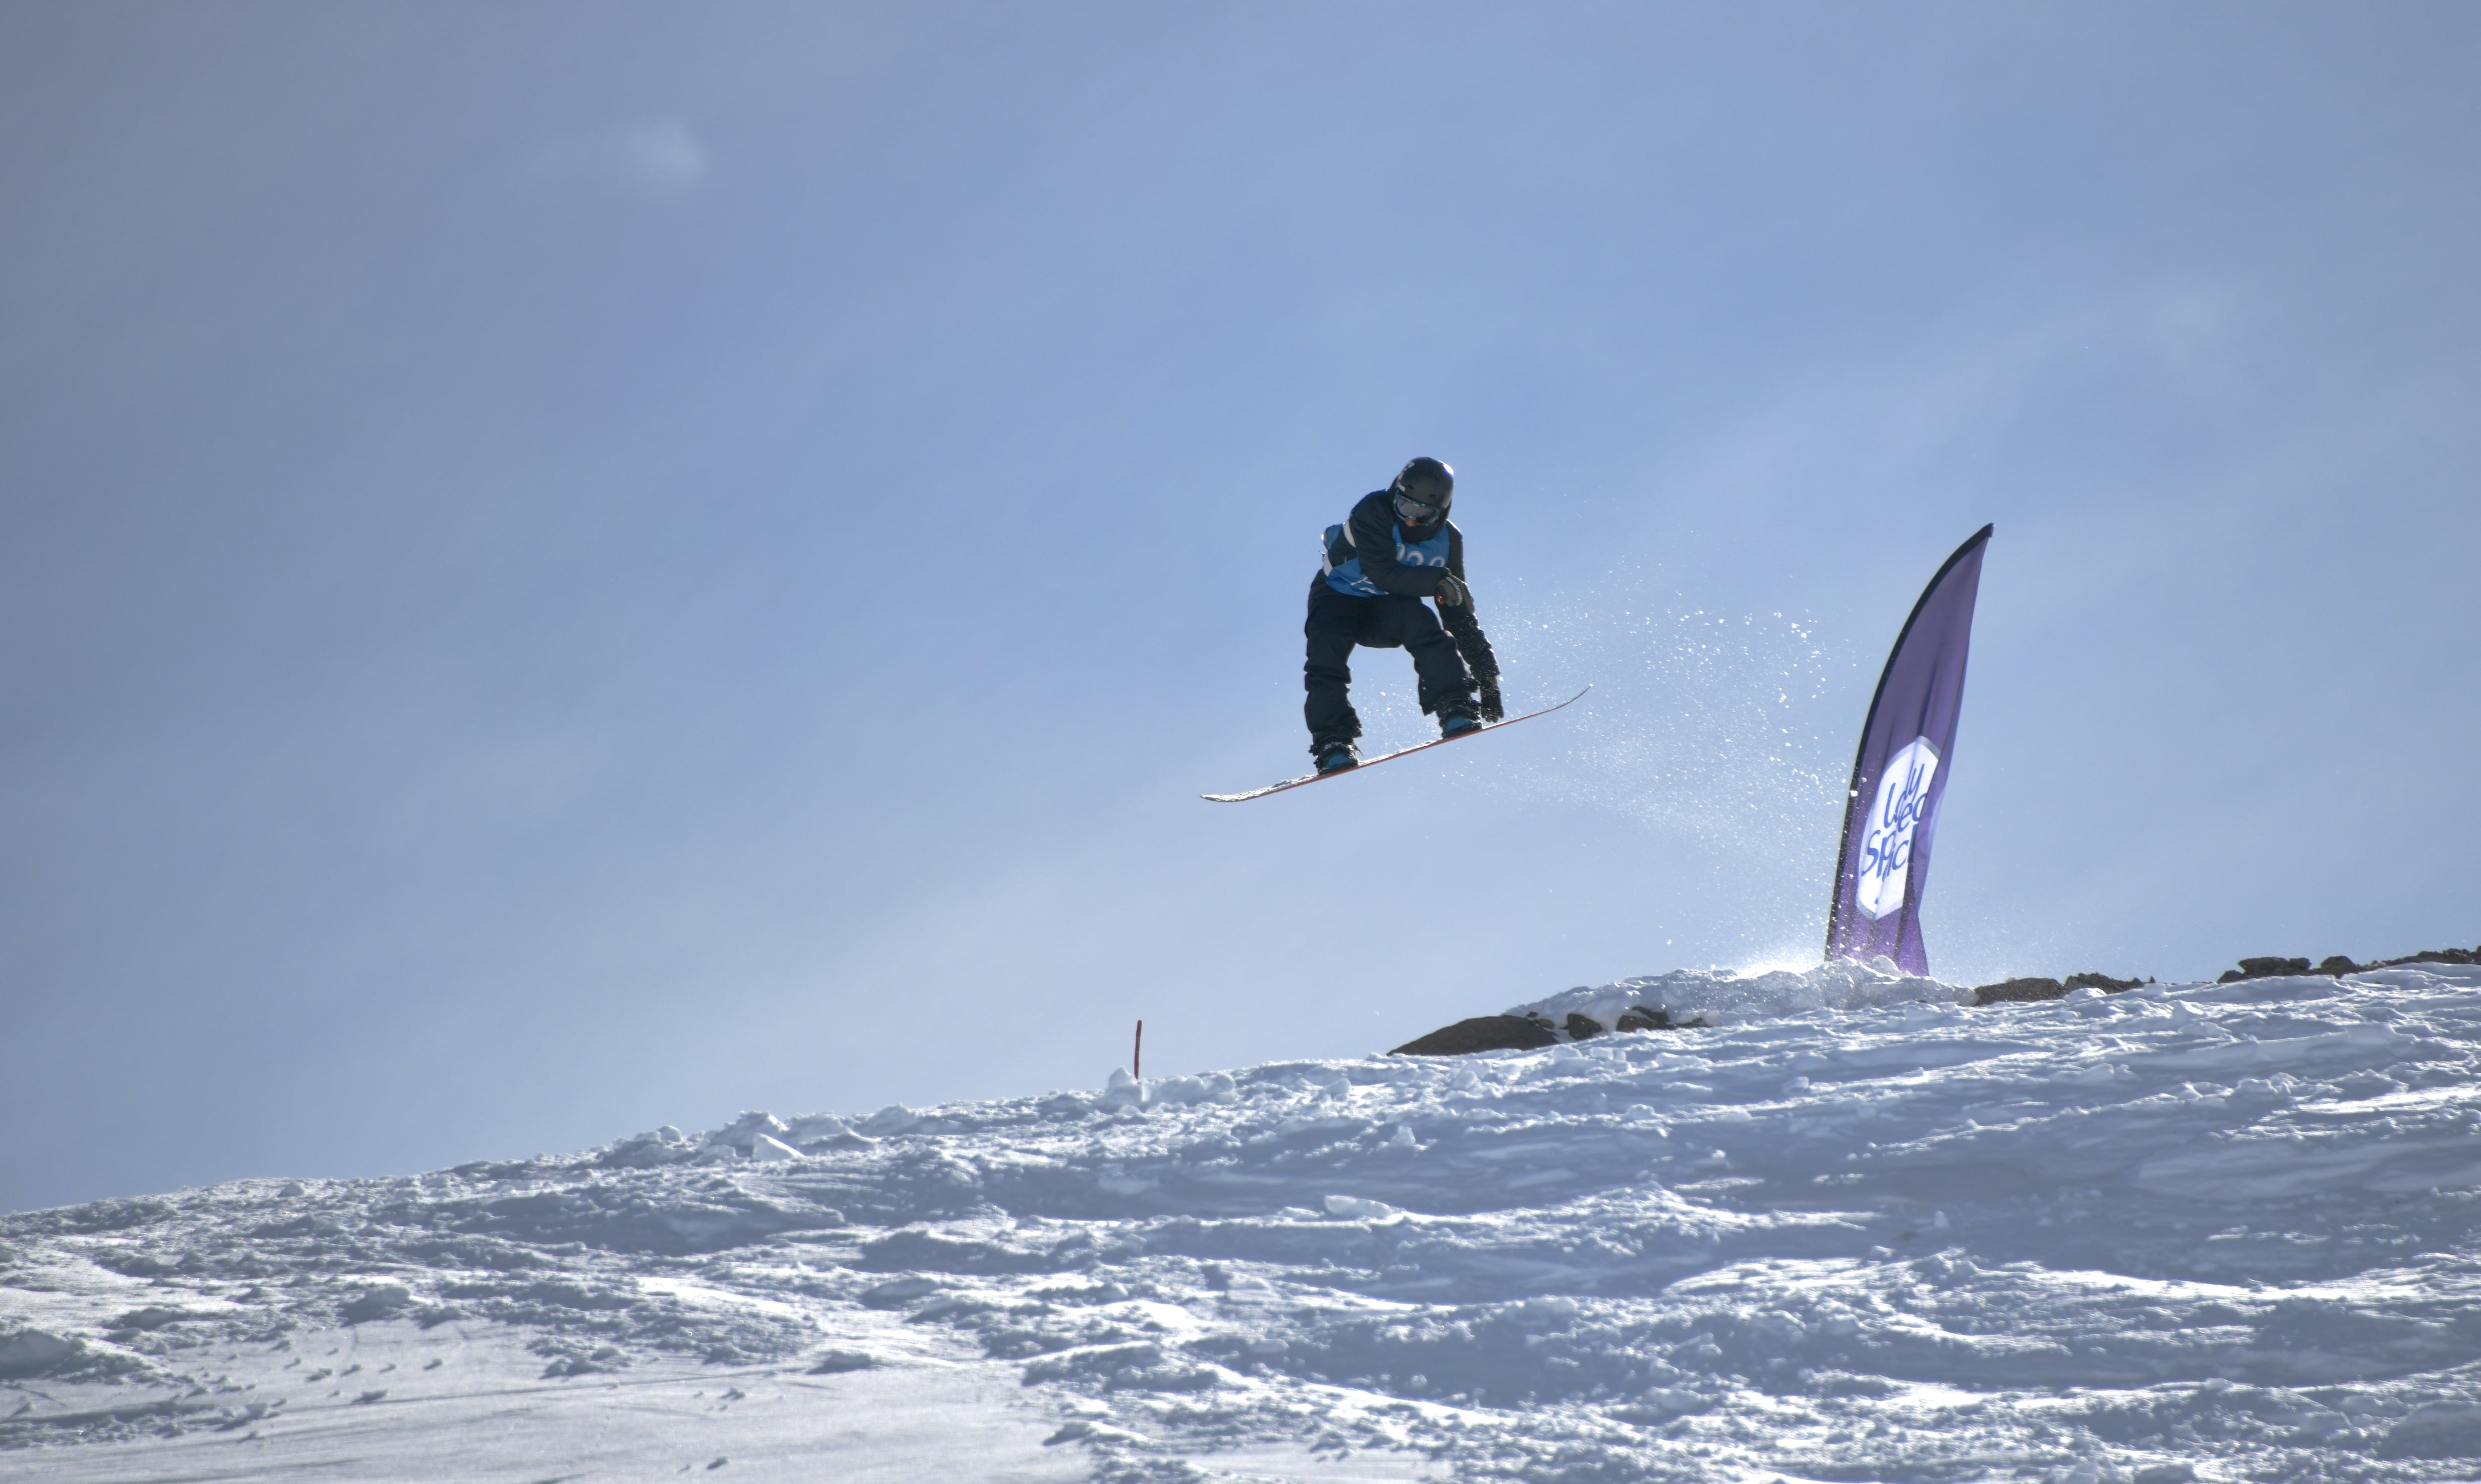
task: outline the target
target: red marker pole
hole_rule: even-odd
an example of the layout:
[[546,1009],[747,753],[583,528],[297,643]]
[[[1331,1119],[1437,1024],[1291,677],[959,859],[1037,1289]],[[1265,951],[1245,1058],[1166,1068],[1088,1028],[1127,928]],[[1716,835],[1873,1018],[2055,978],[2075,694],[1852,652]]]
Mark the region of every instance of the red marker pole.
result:
[[1142,1079],[1141,1067],[1143,1022],[1141,1018],[1136,1022],[1135,1042],[1133,1052],[1132,1078]]

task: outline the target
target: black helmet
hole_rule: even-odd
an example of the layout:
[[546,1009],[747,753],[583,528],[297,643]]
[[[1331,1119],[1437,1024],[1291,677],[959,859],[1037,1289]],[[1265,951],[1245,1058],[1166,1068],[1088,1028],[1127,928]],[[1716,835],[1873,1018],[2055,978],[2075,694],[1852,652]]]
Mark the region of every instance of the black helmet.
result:
[[1426,525],[1445,519],[1451,506],[1454,481],[1453,471],[1442,460],[1427,456],[1416,456],[1405,464],[1390,487],[1397,514],[1409,525]]

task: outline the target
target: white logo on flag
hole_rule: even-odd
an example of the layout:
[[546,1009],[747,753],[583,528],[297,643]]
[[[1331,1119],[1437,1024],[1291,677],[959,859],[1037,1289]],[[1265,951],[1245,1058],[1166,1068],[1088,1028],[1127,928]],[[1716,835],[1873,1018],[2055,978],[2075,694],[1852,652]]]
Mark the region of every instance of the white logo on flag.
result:
[[1926,737],[1919,737],[1895,753],[1883,770],[1865,827],[1857,878],[1856,905],[1873,921],[1900,908],[1905,898],[1914,838],[1940,758]]

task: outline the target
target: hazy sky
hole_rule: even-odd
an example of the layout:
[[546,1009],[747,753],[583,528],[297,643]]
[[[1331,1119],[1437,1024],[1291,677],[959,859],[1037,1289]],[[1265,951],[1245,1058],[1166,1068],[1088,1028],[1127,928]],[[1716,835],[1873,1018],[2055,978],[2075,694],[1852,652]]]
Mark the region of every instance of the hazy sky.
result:
[[[1884,651],[1938,561],[1996,521],[1926,924],[1933,972],[2210,976],[2239,953],[2374,954],[2481,941],[2480,665],[2481,11],[2468,4],[1441,6],[109,5],[0,5],[0,1209],[263,1174],[370,1174],[586,1145],[656,1125],[1097,1085],[1144,1016],[1151,1072],[1359,1053],[1571,985],[1690,965],[1807,962],[1821,937],[1842,777]],[[1198,800],[1303,768],[1299,623],[1319,531],[1416,452],[1453,462],[1476,598],[1520,706],[1596,687],[1580,707],[1496,739],[1245,807]],[[1364,653],[1355,689],[1379,743],[1425,736],[1403,655]]]

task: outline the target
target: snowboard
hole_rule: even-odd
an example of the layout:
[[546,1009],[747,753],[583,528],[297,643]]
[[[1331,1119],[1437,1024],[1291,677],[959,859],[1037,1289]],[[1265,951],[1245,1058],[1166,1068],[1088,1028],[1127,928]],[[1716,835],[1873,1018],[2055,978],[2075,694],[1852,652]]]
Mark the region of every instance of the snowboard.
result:
[[1472,729],[1452,737],[1435,739],[1363,760],[1357,767],[1324,774],[1315,772],[1239,794],[1200,795],[1206,800],[1216,802],[1239,802],[1254,799],[1331,778],[1345,776],[1416,752],[1497,730],[1562,709],[1580,699],[1590,690],[1590,685],[1566,700],[1542,709]]

